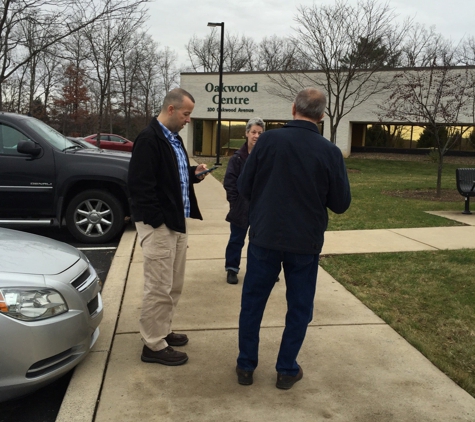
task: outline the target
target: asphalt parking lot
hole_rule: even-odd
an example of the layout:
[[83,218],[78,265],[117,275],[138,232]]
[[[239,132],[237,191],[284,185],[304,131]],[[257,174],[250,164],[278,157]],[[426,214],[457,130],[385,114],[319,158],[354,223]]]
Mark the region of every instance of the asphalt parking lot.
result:
[[[72,375],[73,371],[53,383],[35,392],[28,396],[2,403],[0,403],[0,422],[55,422],[58,413],[65,393]],[[54,239],[71,245],[83,251],[91,262],[103,283],[106,281],[107,276],[111,263],[120,240],[120,236],[110,243],[97,245],[83,244],[76,241],[69,233],[66,229],[61,229],[53,227],[24,227],[20,228],[16,227],[14,229],[36,234]]]

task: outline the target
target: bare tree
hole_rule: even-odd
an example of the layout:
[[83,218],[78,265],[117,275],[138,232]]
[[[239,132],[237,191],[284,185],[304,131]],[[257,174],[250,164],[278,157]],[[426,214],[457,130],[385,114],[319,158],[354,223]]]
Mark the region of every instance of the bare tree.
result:
[[157,111],[154,107],[154,100],[161,101],[164,97],[163,88],[158,88],[157,76],[159,73],[159,61],[158,44],[149,39],[150,42],[146,43],[143,47],[141,54],[138,58],[141,62],[138,72],[138,84],[142,106],[141,108],[145,117],[144,118],[144,124],[148,124],[153,113]]
[[475,65],[475,38],[473,35],[463,40],[460,46],[460,62],[464,64],[465,65],[471,65],[471,66]]
[[[265,38],[258,44],[250,38],[233,34],[226,34],[223,49],[223,69],[228,72],[251,71],[280,71],[301,70],[310,68],[310,63],[306,56],[302,55],[292,39],[274,35]],[[219,72],[220,44],[219,30],[215,28],[203,40],[193,36],[188,43],[187,51],[194,71]]]
[[[202,39],[195,36],[191,38],[187,45],[187,50],[193,70],[195,71],[216,72],[219,70],[220,53],[220,32],[214,28],[209,34]],[[223,70],[227,72],[237,72],[247,70],[251,70],[251,61],[248,53],[256,47],[254,41],[248,37],[235,35],[226,33],[223,49]]]
[[218,71],[219,65],[219,58],[216,62],[215,51],[219,56],[220,46],[220,42],[216,36],[216,32],[214,29],[211,33],[203,39],[200,39],[195,35],[191,38],[187,45],[187,51],[193,70],[197,72],[201,70],[204,72],[214,72]]
[[[32,53],[37,50],[42,39],[48,35],[45,27],[37,27],[35,20],[29,19],[21,22],[15,29],[21,31],[21,35],[25,43],[23,47],[26,54],[30,54],[31,58],[22,68],[18,69],[25,73],[25,88],[27,88],[27,103],[26,112],[38,118],[47,119],[47,108],[53,81],[53,76],[58,74],[55,70],[59,64],[58,53],[58,47],[55,52],[52,47],[45,48],[36,54]],[[42,101],[42,107],[38,106]]]
[[[355,108],[383,89],[384,84],[378,71],[389,66],[391,61],[397,53],[409,25],[408,21],[400,26],[396,24],[394,11],[386,4],[381,6],[374,0],[365,0],[353,5],[345,1],[338,0],[334,5],[325,5],[301,6],[298,10],[295,44],[315,72],[309,73],[283,73],[279,75],[268,75],[275,86],[269,90],[272,94],[292,100],[301,88],[313,85],[323,86],[327,95],[327,113],[330,125],[330,140],[335,143],[337,138],[337,129],[342,118]],[[383,48],[386,54],[374,54],[375,46]]]
[[120,46],[124,44],[130,33],[135,31],[143,22],[145,15],[142,10],[130,9],[126,13],[115,19],[110,19],[100,25],[88,27],[84,34],[88,42],[90,51],[90,55],[89,59],[92,65],[94,77],[93,77],[99,89],[99,99],[97,130],[97,144],[100,145],[100,134],[103,129],[105,109],[109,112],[111,118],[111,98],[113,69],[117,66],[120,58]]
[[37,70],[42,58],[41,57],[42,52],[32,55],[33,52],[38,49],[38,45],[43,37],[47,36],[47,30],[38,26],[37,22],[31,17],[20,22],[20,23],[15,29],[20,32],[19,38],[24,39],[24,47],[27,54],[31,56],[31,58],[25,66],[28,70],[27,71],[29,79],[28,96],[28,112],[31,114],[33,103],[37,89]]
[[28,104],[24,100],[25,96],[24,95],[25,87],[28,85],[24,82],[27,80],[27,73],[28,69],[26,67],[22,67],[17,73],[12,84],[10,84],[10,87],[13,88],[10,94],[10,106],[8,110],[13,112],[20,113],[26,113],[28,108]]
[[[51,80],[58,80],[57,85],[64,85],[65,71],[67,67],[72,66],[76,69],[81,71],[84,77],[84,83],[89,85],[89,91],[94,84],[91,84],[89,75],[91,64],[89,60],[90,51],[84,29],[71,35],[55,45],[53,57],[51,65],[52,67],[48,75]],[[95,100],[91,97],[85,106],[89,113],[96,111],[96,107],[91,107],[91,100],[93,104]],[[63,95],[62,91],[51,92],[51,95],[59,97]],[[63,70],[54,72],[55,65]],[[59,62],[62,66],[58,66]],[[50,90],[53,91],[53,86]]]
[[[179,84],[179,71],[176,67],[177,55],[168,46],[160,51],[158,43],[154,42],[151,36],[145,33],[129,32],[130,36],[124,38],[118,49],[119,59],[115,67],[120,98],[119,102],[125,118],[125,136],[128,137],[133,114],[142,113],[147,123],[154,111],[151,106],[155,101],[161,102],[167,92]],[[152,98],[155,94],[159,98]]]
[[471,125],[475,124],[473,105],[475,99],[473,82],[474,70],[466,66],[456,66],[456,49],[450,48],[450,42],[441,42],[433,51],[432,63],[426,68],[405,69],[395,73],[392,85],[392,92],[387,101],[380,105],[380,119],[391,118],[392,120],[405,122],[425,127],[426,132],[435,140],[435,149],[437,153],[437,183],[436,196],[440,198],[443,163],[444,154],[455,144],[460,141],[463,134],[468,130],[470,126],[460,127],[461,116],[468,117],[472,120]]
[[159,52],[158,57],[158,62],[159,74],[163,88],[163,99],[167,92],[174,88],[178,86],[179,82],[180,70],[176,67],[177,59],[177,54],[173,51],[167,46],[163,50]]
[[428,30],[425,26],[418,24],[413,24],[407,32],[404,43],[401,49],[401,67],[422,67],[431,66],[435,60],[442,64],[443,57],[440,57],[440,52],[442,49],[449,50],[448,46],[446,45],[448,41],[443,38],[441,34],[435,32],[435,28],[431,26]]
[[[475,36],[470,36],[470,37],[462,41],[459,50],[458,48],[459,56],[459,61],[466,66],[475,66]],[[472,94],[475,98],[475,72],[470,73]],[[475,117],[475,101],[472,101],[470,115]],[[472,131],[471,139],[475,138],[475,132]]]
[[295,46],[295,41],[289,38],[274,35],[269,37],[264,37],[259,44],[255,59],[257,63],[256,70],[263,71],[282,71],[305,70],[309,69],[311,64],[307,57]]
[[42,99],[44,107],[44,114],[41,118],[48,121],[48,115],[50,107],[54,88],[56,87],[63,76],[60,72],[60,59],[54,52],[49,50],[47,50],[42,52],[40,56],[39,70],[37,91],[35,93],[35,99]]
[[139,86],[139,70],[143,60],[145,40],[147,39],[146,33],[130,32],[129,35],[123,38],[117,49],[118,55],[118,59],[114,68],[118,87],[118,94],[120,98],[118,102],[120,108],[124,115],[125,123],[125,137],[129,138],[129,134],[132,117],[136,106]]
[[245,71],[250,69],[248,61],[248,52],[255,48],[255,44],[253,40],[243,35],[240,37],[237,35],[228,34],[226,37],[225,47],[226,45],[226,52],[224,55],[224,62],[223,67],[226,71],[233,72]]
[[76,68],[86,68],[85,64],[88,60],[90,53],[86,36],[86,31],[82,30],[71,35],[61,42],[56,50],[56,56],[64,60],[68,63],[73,63]]
[[[2,94],[1,90],[5,81],[19,69],[26,65],[41,52],[72,34],[106,18],[114,17],[149,0],[84,0],[80,1],[72,0],[4,0],[0,13],[0,110],[1,108]],[[20,25],[26,23],[33,30],[25,35],[25,31],[20,31]],[[34,46],[29,42],[32,36],[35,40]],[[29,44],[33,48],[26,48]]]

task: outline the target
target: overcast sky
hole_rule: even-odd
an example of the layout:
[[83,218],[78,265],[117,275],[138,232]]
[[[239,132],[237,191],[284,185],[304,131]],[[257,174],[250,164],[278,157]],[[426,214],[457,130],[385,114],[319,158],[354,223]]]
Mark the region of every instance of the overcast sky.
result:
[[[294,19],[298,13],[297,7],[301,5],[306,6],[328,4],[334,4],[330,1],[306,0],[295,1],[287,0],[179,0],[175,1],[153,0],[149,5],[149,32],[162,48],[168,46],[177,53],[179,65],[186,64],[188,60],[185,46],[194,35],[203,38],[213,29],[206,26],[208,22],[225,22],[225,33],[244,35],[258,42],[264,37],[273,35],[284,36],[291,35],[296,24]],[[389,4],[402,19],[410,17],[428,27],[435,25],[437,32],[457,42],[464,36],[475,35],[475,0],[389,0]]]

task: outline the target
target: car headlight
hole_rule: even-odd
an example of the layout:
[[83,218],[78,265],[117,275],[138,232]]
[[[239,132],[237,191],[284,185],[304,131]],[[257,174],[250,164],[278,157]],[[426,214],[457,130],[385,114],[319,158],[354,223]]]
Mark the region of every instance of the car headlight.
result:
[[13,318],[25,321],[35,321],[45,319],[59,315],[68,311],[68,307],[64,299],[58,291],[50,289],[14,288],[2,288],[0,291],[0,313],[4,314]]

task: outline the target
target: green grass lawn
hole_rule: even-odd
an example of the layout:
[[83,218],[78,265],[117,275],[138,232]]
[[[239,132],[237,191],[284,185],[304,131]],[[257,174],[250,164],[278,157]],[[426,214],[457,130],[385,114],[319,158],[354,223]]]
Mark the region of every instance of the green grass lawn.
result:
[[[459,385],[475,397],[475,283],[474,279],[475,251],[471,250],[353,255],[322,257],[321,266]],[[467,165],[453,164],[444,164],[442,189],[454,192],[455,201],[438,201],[433,198],[419,199],[408,199],[387,195],[389,191],[413,192],[419,190],[433,190],[435,196],[436,176],[436,164],[429,161],[409,162],[350,158],[345,161],[348,167],[353,199],[350,209],[343,215],[330,214],[329,230],[346,230],[449,226],[460,224],[454,221],[428,214],[424,211],[450,210],[463,212],[465,199],[456,193],[455,169]]]
[[[212,172],[212,175],[218,180],[222,183],[223,182],[227,166],[229,159],[228,157],[220,157],[220,161],[221,165],[219,168]],[[198,156],[200,157],[195,157],[193,158],[196,162],[200,164],[202,163],[206,164],[208,168],[209,168],[215,165],[216,161],[216,157],[204,157]]]
[[475,258],[475,250],[458,250],[456,251],[442,251],[346,255],[321,257],[320,265],[352,293],[430,360],[435,365],[475,398],[475,284],[474,280]]
[[[475,398],[475,251],[471,250],[443,251],[346,255],[321,257],[321,266],[438,367]],[[353,199],[350,209],[342,216],[329,212],[329,230],[350,230],[447,226],[460,224],[453,221],[428,214],[424,211],[450,210],[463,212],[464,198],[455,194],[452,201],[438,201],[430,197],[423,199],[407,199],[386,194],[391,191],[408,192],[432,189],[435,196],[436,174],[436,164],[429,161],[407,161],[348,158],[346,162],[349,174]],[[455,169],[467,165],[445,164],[442,181],[442,188],[450,193],[456,192]],[[223,180],[228,159],[224,158],[222,168],[212,173],[219,181]],[[199,161],[213,164],[216,159],[199,157]]]
[[[436,164],[427,161],[419,162],[412,162],[371,159],[358,159],[348,158],[346,162],[349,174],[352,196],[352,203],[350,209],[340,216],[329,212],[329,225],[328,230],[350,230],[396,228],[452,226],[461,224],[454,221],[428,214],[424,211],[457,210],[462,211],[464,206],[463,196],[455,195],[456,200],[451,202],[415,199],[406,199],[385,194],[389,191],[399,191],[433,189],[435,197],[436,173]],[[442,181],[442,189],[456,192],[455,169],[461,166],[456,164],[445,164]],[[222,182],[225,174],[228,158],[220,157],[222,164],[221,168],[213,172],[213,176]],[[215,163],[216,157],[195,157],[195,161],[206,163],[209,167]]]
[[[455,202],[446,202],[409,199],[391,196],[384,193],[390,191],[397,191],[434,189],[435,197],[436,175],[436,164],[429,162],[412,162],[364,159],[350,159],[346,160],[350,180],[352,195],[352,203],[350,209],[342,215],[336,215],[330,212],[328,230],[350,230],[396,228],[425,227],[459,225],[459,223],[439,217],[428,214],[424,211],[457,210],[463,210],[464,203],[462,195]],[[442,188],[456,192],[455,169],[461,165],[445,164],[442,181]]]
[[229,139],[231,140],[223,145],[222,144],[222,148],[226,148],[239,149],[246,141],[245,137],[240,139]]

